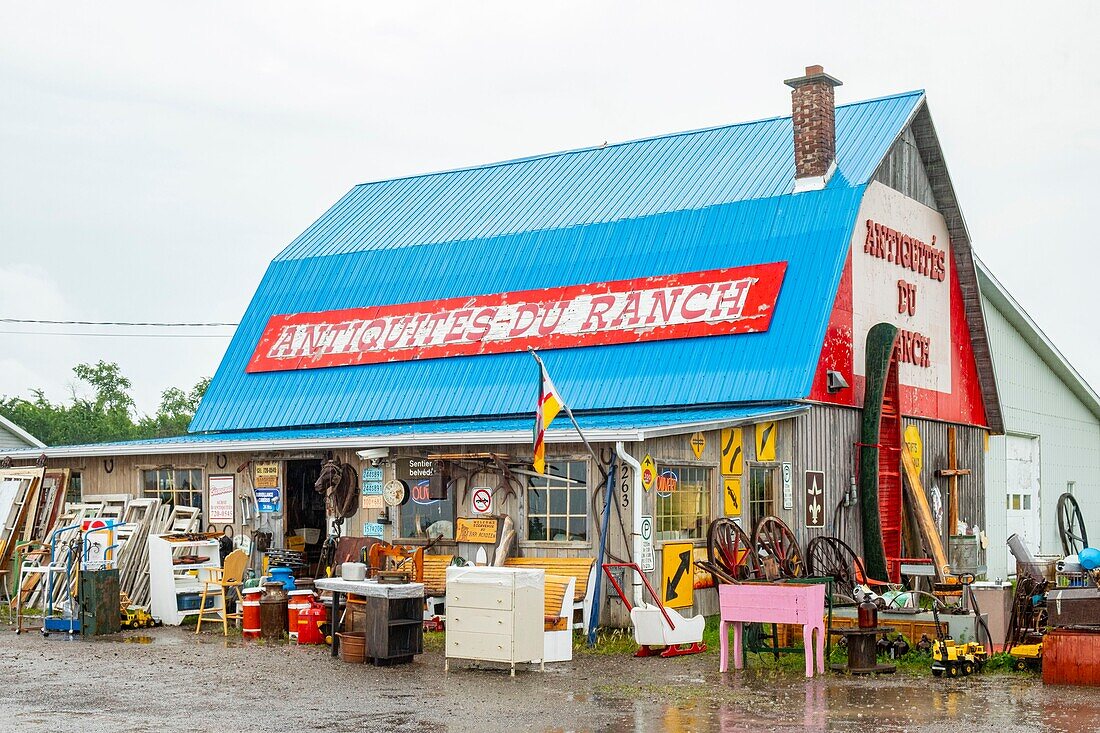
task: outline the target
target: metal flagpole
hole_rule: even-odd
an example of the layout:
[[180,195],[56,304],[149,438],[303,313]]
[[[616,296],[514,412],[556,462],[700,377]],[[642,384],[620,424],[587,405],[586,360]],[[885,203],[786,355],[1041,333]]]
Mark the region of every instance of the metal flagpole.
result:
[[[609,470],[605,470],[599,458],[583,433],[564,397],[559,392],[558,396],[566,413],[598,469],[605,484],[605,502],[602,520],[601,540],[597,560],[598,566],[602,567],[608,541],[610,510],[613,498],[616,453],[612,452],[612,457]],[[596,602],[591,612],[587,632],[587,645],[595,646],[599,621],[599,603]],[[545,365],[532,346],[529,351],[540,367],[540,390],[544,373],[548,376]],[[595,579],[594,598],[600,598],[601,590],[602,572],[598,572]]]
[[[607,472],[603,467],[599,458],[583,433],[573,414],[571,409],[559,392],[561,399],[562,405],[573,426],[580,437],[584,446],[592,457],[603,478],[607,478]],[[548,374],[544,363],[538,355],[533,347],[528,347],[529,351],[539,365],[540,369],[540,386],[543,373]]]

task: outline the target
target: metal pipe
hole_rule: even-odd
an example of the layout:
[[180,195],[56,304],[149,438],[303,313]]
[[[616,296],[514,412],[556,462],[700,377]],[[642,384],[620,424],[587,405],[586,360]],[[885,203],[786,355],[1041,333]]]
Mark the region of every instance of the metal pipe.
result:
[[[625,449],[624,442],[616,442],[616,453],[620,459],[632,469],[632,529],[631,533],[632,541],[631,559],[638,561],[642,553],[642,538],[640,532],[643,512],[644,494],[642,487],[641,469],[640,462],[628,453]],[[644,600],[642,592],[642,575],[640,571],[632,583],[632,594],[635,605],[640,605]]]
[[[604,560],[609,540],[608,535],[611,503],[617,500],[615,494],[615,475],[616,463],[613,456],[605,481],[605,502],[602,520],[602,529],[596,564],[602,565]],[[593,596],[594,599],[590,613],[587,634],[588,646],[595,646],[602,602],[601,575],[596,574]]]

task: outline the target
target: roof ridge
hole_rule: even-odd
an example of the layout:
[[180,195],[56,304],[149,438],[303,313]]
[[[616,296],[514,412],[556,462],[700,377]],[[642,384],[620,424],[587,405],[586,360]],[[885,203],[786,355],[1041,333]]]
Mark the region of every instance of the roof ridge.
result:
[[[485,170],[500,167],[624,146],[664,139],[668,139],[739,127],[756,125],[783,119],[789,119],[792,115],[775,115],[775,116],[673,132],[652,135],[595,146],[573,148],[498,161],[380,179],[354,184],[353,189],[373,186],[386,183],[432,177],[476,170]],[[921,96],[925,95],[925,90],[918,89],[837,105],[837,109],[842,109],[880,102],[892,99]]]

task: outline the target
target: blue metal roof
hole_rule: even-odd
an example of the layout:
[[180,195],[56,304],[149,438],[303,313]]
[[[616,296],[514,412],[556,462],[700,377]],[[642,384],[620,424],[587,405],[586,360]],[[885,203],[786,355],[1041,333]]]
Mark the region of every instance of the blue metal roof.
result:
[[[749,122],[521,159],[477,167],[357,185],[276,258],[282,260],[340,254],[365,250],[492,238],[514,233],[574,227],[792,193],[794,177],[793,130],[790,116]],[[835,116],[837,137],[837,170],[828,185],[835,188],[866,183],[924,95],[919,91],[837,107]]]
[[[144,454],[148,455],[206,451],[254,450],[262,446],[240,444],[329,446],[360,447],[411,445],[438,445],[465,441],[474,436],[491,443],[530,443],[534,417],[528,415],[521,417],[394,423],[335,427],[189,434],[175,437],[74,446],[57,446],[9,451],[2,455],[37,456],[45,452],[49,457]],[[809,409],[805,404],[778,403],[757,405],[722,405],[676,410],[582,414],[575,415],[585,434],[595,440],[639,440],[658,434],[676,433],[792,416]],[[571,424],[564,417],[547,432],[549,442],[577,442],[577,436]]]
[[246,365],[270,315],[420,301],[782,261],[789,265],[770,328],[766,333],[567,349],[543,353],[545,362],[563,396],[577,411],[793,400],[807,396],[865,184],[922,99],[916,92],[837,108],[838,170],[825,190],[793,195],[793,150],[790,118],[780,118],[356,187],[271,263],[191,424],[195,432],[523,414],[532,411],[537,389],[536,368],[528,354],[502,354],[293,371],[246,374]]

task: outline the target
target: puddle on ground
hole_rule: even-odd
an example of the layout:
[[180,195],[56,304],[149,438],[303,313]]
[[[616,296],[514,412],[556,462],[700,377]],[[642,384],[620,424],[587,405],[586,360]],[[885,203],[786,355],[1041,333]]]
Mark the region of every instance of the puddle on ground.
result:
[[620,733],[660,733],[678,731],[698,733],[730,733],[742,731],[842,731],[865,730],[885,733],[956,730],[1035,731],[1066,733],[1100,730],[1100,698],[1089,688],[1044,687],[1038,679],[1018,680],[1003,675],[974,680],[945,682],[919,679],[860,679],[825,678],[802,681],[779,680],[766,676],[737,675],[725,680],[715,677],[704,682],[710,689],[676,686],[665,693],[647,686],[643,695],[632,700],[606,698],[601,701],[616,712],[614,721],[600,729]]

